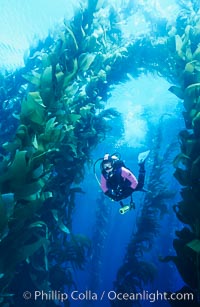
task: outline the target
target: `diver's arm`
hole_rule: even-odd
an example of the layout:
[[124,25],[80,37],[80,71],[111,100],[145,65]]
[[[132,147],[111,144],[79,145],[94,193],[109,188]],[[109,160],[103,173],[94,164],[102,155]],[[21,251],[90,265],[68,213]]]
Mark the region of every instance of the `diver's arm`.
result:
[[121,167],[121,176],[126,179],[130,182],[130,186],[134,191],[137,186],[138,184],[138,181],[131,171],[125,168],[126,167]]
[[101,176],[101,188],[105,194],[108,190],[107,183],[107,182],[104,176],[102,174]]
[[116,194],[115,200],[118,201],[119,201],[128,197],[135,191],[138,184],[138,180],[136,178],[132,173],[132,172],[124,167],[121,167],[121,175],[124,180],[125,180],[126,183],[121,189],[119,185],[119,189]]
[[118,197],[116,195],[114,190],[107,190],[105,193],[105,195],[112,199],[112,200],[117,201],[118,201]]
[[103,191],[105,195],[114,200],[116,200],[116,196],[113,190],[108,189],[107,184],[107,182],[104,176],[102,174],[101,177],[101,188]]

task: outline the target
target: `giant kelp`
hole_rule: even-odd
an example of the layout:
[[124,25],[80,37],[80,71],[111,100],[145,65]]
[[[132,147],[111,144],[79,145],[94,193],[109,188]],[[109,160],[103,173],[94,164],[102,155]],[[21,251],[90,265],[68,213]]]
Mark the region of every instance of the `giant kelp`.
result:
[[105,244],[105,241],[107,237],[107,230],[109,222],[109,215],[111,208],[106,202],[105,198],[103,194],[101,194],[101,195],[97,200],[96,221],[95,226],[93,232],[92,243],[93,241],[92,249],[92,253],[90,261],[89,269],[90,273],[89,280],[89,289],[94,292],[98,292],[97,291],[102,284],[101,275],[100,273],[103,266],[102,259],[102,252],[104,248]]
[[184,8],[178,19],[177,26],[181,26],[181,32],[179,27],[175,36],[176,48],[177,66],[181,67],[179,82],[180,86],[172,86],[169,90],[183,100],[184,109],[183,114],[185,122],[185,129],[179,133],[180,147],[181,151],[174,161],[175,172],[174,175],[182,186],[181,195],[181,200],[178,204],[174,205],[174,210],[177,217],[184,225],[183,229],[177,232],[177,237],[174,241],[173,245],[176,252],[176,256],[170,256],[164,259],[174,261],[185,283],[195,291],[200,292],[200,286],[199,248],[200,236],[199,228],[200,222],[200,214],[199,207],[200,203],[199,184],[199,158],[200,148],[199,137],[200,137],[199,120],[199,48],[198,44],[199,40],[199,30],[200,20],[197,13],[198,10],[195,1],[189,7],[185,1]]
[[[114,109],[104,110],[104,100],[107,89],[107,80],[104,62],[94,66],[94,61],[97,61],[98,54],[87,50],[89,46],[84,46],[83,41],[76,32],[82,28],[84,39],[89,39],[83,25],[88,29],[88,24],[83,17],[82,22],[77,29],[76,19],[68,23],[65,21],[57,36],[51,38],[51,44],[35,51],[26,59],[26,67],[20,71],[21,79],[27,90],[19,96],[21,103],[20,107],[12,105],[12,113],[19,124],[13,137],[2,145],[2,159],[3,164],[0,185],[1,196],[0,203],[1,216],[0,220],[1,240],[0,244],[1,252],[0,265],[1,277],[0,282],[3,295],[9,291],[14,291],[19,275],[15,272],[26,267],[26,276],[29,276],[29,287],[49,291],[54,283],[52,279],[56,273],[63,278],[62,288],[74,286],[72,275],[72,269],[83,269],[86,259],[85,254],[90,245],[89,241],[82,235],[73,235],[71,226],[74,204],[74,195],[82,190],[70,187],[72,183],[79,183],[84,177],[84,164],[90,162],[90,152],[105,136],[108,129],[108,119],[119,115]],[[5,92],[5,101],[10,98],[11,92]],[[98,43],[99,49],[104,44]],[[6,84],[6,78],[1,84]],[[14,89],[12,95],[16,95]]]
[[[160,222],[165,214],[168,212],[168,202],[175,195],[168,190],[169,184],[166,180],[165,174],[169,167],[169,164],[172,163],[174,153],[177,143],[172,142],[162,154],[161,147],[163,138],[164,116],[162,116],[160,120],[154,136],[154,141],[150,157],[152,162],[150,166],[151,170],[149,176],[150,179],[147,183],[147,192],[141,202],[142,209],[135,225],[136,229],[132,234],[130,241],[127,248],[123,263],[118,271],[114,285],[116,292],[121,293],[142,293],[145,286],[154,281],[157,273],[156,263],[154,259],[150,262],[147,258],[148,253],[152,252],[156,237],[160,234],[160,229],[161,227]],[[141,302],[139,300],[126,302],[116,300],[111,303],[112,306],[141,306]]]
[[[53,283],[49,278],[58,267],[53,263],[58,262],[64,280],[68,280],[67,286],[72,286],[71,271],[67,268],[64,273],[61,268],[65,260],[75,267],[82,268],[84,261],[84,251],[89,245],[86,240],[81,237],[76,238],[77,244],[71,244],[75,240],[71,233],[71,222],[74,205],[74,193],[82,191],[74,191],[70,186],[73,182],[78,183],[84,178],[84,164],[90,160],[90,152],[105,136],[108,128],[106,120],[118,114],[113,110],[103,110],[108,88],[108,81],[115,80],[127,62],[127,50],[119,30],[112,34],[112,30],[117,20],[114,16],[114,9],[105,10],[107,15],[102,18],[98,10],[94,13],[95,5],[90,5],[84,11],[80,10],[71,22],[65,21],[62,28],[57,33],[55,37],[49,37],[47,46],[39,43],[39,48],[30,52],[30,56],[26,60],[26,67],[11,75],[5,76],[1,88],[11,86],[12,90],[4,90],[3,106],[10,102],[9,121],[12,115],[18,122],[15,135],[2,145],[2,174],[0,182],[2,198],[1,203],[1,270],[1,285],[4,294],[10,286],[13,290],[20,275],[14,273],[23,263],[26,267],[26,271],[35,287],[50,290]],[[106,22],[109,29],[106,36],[104,28]],[[112,23],[107,22],[112,13]],[[93,14],[95,18],[87,18]],[[3,117],[6,114],[3,107]],[[17,94],[17,100],[13,99]],[[41,283],[41,273],[43,282]]]
[[[169,81],[173,81],[181,87],[175,86],[170,87],[170,91],[174,93],[178,98],[183,99],[185,110],[182,115],[184,117],[186,129],[180,132],[179,137],[181,149],[181,153],[175,158],[174,163],[175,171],[174,176],[183,187],[181,193],[182,200],[176,205],[174,205],[174,210],[178,219],[186,225],[182,230],[176,232],[177,237],[174,241],[174,248],[176,252],[176,256],[170,256],[165,259],[174,261],[185,283],[195,291],[199,291],[199,194],[199,97],[199,31],[199,8],[196,1],[182,1],[183,7],[177,19],[176,27],[172,27],[164,39],[155,39],[155,35],[151,41],[144,37],[141,42],[128,46],[129,54],[136,56],[136,61],[139,60],[142,68],[144,66],[147,71],[152,71],[156,70]],[[129,285],[136,284],[131,278],[127,286],[122,277],[120,292]],[[148,53],[149,57],[147,58],[139,47],[144,44],[150,51]],[[161,57],[166,56],[165,65],[161,64]],[[129,272],[133,265],[127,266]],[[157,54],[158,49],[164,51]],[[173,306],[176,303],[172,302]]]

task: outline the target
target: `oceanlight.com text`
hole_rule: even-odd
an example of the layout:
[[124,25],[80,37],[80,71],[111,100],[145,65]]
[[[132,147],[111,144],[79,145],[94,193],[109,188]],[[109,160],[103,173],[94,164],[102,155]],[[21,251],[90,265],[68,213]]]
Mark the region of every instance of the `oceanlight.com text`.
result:
[[148,301],[152,303],[157,302],[155,301],[174,300],[182,301],[180,300],[187,301],[193,301],[194,297],[193,298],[193,293],[174,293],[160,292],[158,291],[154,292],[150,292],[143,290],[142,292],[134,293],[117,293],[114,291],[112,291],[108,292],[108,299],[111,300],[121,300],[144,301]]
[[169,300],[174,301],[194,301],[193,293],[171,293],[155,291],[156,292],[149,292],[145,290],[141,292],[133,293],[119,293],[113,290],[109,291],[102,291],[101,293],[97,293],[90,290],[86,290],[82,292],[75,290],[71,292],[63,292],[56,290],[46,291],[40,290],[42,291],[36,291],[32,292],[28,291],[23,292],[23,297],[25,300],[46,301],[54,300],[63,302],[67,300],[82,301],[98,301],[107,300],[114,301],[112,300],[127,301],[148,301],[152,303],[159,301]]

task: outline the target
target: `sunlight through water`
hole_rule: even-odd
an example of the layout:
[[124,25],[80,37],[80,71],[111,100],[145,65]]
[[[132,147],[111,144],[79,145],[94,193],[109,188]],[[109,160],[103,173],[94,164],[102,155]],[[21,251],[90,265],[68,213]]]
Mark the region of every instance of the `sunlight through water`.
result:
[[[74,9],[79,5],[79,1],[83,7],[87,1],[62,0],[52,1],[44,0],[31,0],[27,1],[21,0],[0,0],[0,11],[1,15],[0,24],[0,69],[2,70],[6,69],[11,70],[24,66],[24,55],[34,43],[36,46],[38,40],[47,37],[49,31],[52,31],[54,27],[56,28],[61,21],[65,18],[69,20],[73,17]],[[155,7],[160,17],[164,17],[169,20],[172,18],[171,11],[173,11],[173,19],[175,19],[176,13],[176,6],[172,0],[163,1],[159,0],[150,1],[144,0],[140,0],[133,3],[136,8],[136,10],[133,15],[124,22],[123,19],[120,23],[121,28],[127,37],[132,36],[137,36],[148,31],[148,24],[142,13],[142,7],[145,7],[151,18],[154,18],[154,9]],[[119,12],[129,0],[111,0],[108,5],[117,7]],[[99,0],[98,4],[101,8],[108,2],[104,0]]]

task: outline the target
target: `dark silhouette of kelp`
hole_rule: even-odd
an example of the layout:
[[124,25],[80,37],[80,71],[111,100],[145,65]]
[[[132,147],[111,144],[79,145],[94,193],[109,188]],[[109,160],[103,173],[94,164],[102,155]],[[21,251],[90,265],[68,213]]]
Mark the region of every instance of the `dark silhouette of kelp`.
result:
[[91,289],[91,291],[96,292],[102,284],[101,278],[102,260],[102,252],[104,248],[105,244],[105,241],[107,237],[107,229],[109,222],[109,215],[111,208],[106,202],[105,198],[103,194],[101,194],[97,200],[96,218],[92,239],[92,253],[90,257],[89,268],[89,289]]
[[[175,195],[168,190],[169,182],[166,181],[165,172],[168,168],[172,160],[173,153],[176,148],[175,143],[173,143],[167,147],[162,156],[160,151],[163,138],[163,128],[164,124],[163,122],[164,114],[160,120],[155,137],[154,146],[151,153],[151,158],[152,162],[150,175],[150,179],[147,183],[147,192],[144,198],[140,215],[136,223],[136,231],[134,231],[128,245],[124,260],[124,264],[119,268],[114,286],[117,293],[142,293],[146,285],[153,283],[157,271],[155,262],[150,262],[146,260],[145,256],[152,251],[155,239],[159,234],[161,226],[160,225],[163,215],[167,213],[167,202]],[[141,306],[142,302],[138,299],[126,301],[124,300],[116,300],[111,302],[111,306]]]

